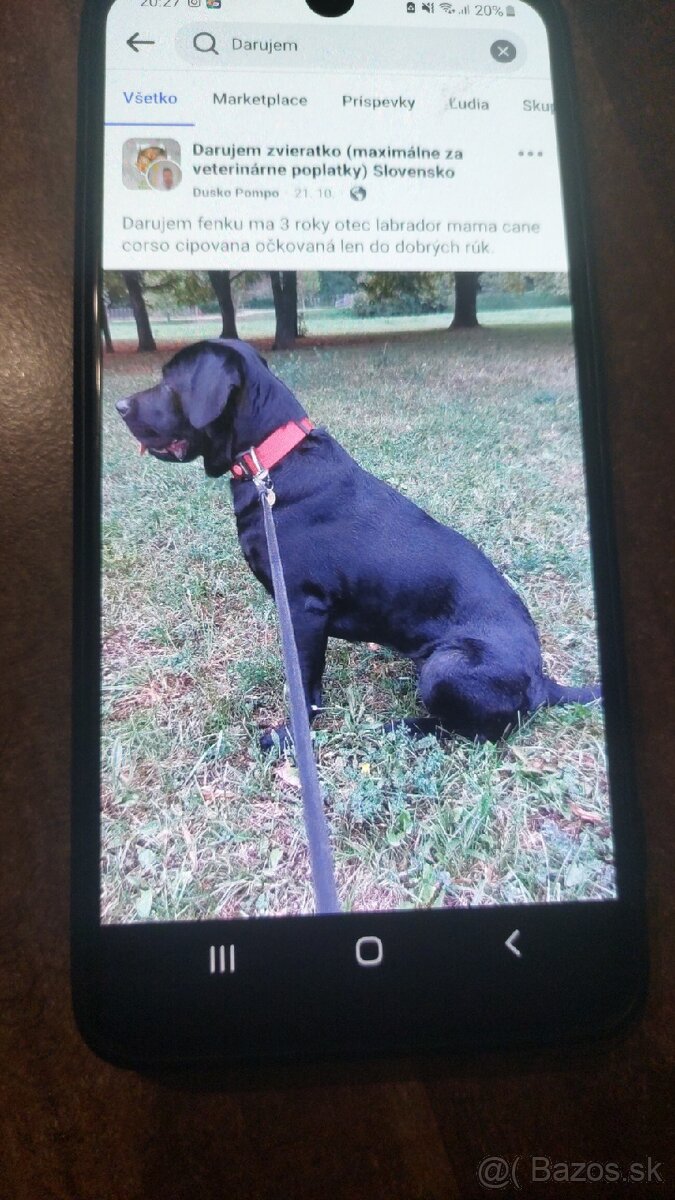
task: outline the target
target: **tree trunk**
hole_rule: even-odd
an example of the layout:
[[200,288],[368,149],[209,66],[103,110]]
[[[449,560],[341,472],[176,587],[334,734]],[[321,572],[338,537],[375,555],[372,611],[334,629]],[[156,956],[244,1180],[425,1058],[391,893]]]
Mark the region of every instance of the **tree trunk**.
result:
[[114,353],[114,346],[111,335],[106,304],[102,297],[100,299],[100,307],[101,329],[104,339],[105,349],[107,353]]
[[156,351],[156,345],[153,335],[143,295],[140,271],[123,271],[123,276],[129,295],[138,333],[138,352],[145,352]]
[[218,270],[207,272],[219,305],[222,319],[222,328],[220,336],[224,338],[238,339],[238,335],[236,325],[235,310],[232,295],[229,271]]
[[479,324],[477,316],[477,296],[479,289],[479,272],[455,272],[455,309],[451,329],[463,329],[476,328]]
[[283,349],[292,348],[298,336],[297,291],[297,272],[270,272],[276,319],[275,339],[273,349]]

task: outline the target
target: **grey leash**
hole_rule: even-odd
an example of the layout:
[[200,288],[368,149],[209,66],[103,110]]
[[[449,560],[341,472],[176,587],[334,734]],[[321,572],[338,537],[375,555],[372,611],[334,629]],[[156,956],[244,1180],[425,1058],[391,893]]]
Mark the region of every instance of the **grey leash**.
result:
[[275,600],[279,618],[282,653],[290,697],[291,727],[302,792],[304,817],[311,867],[316,908],[317,913],[335,913],[340,911],[335,882],[333,860],[317,769],[312,749],[310,728],[300,667],[272,510],[276,497],[268,471],[262,470],[253,479],[261,504]]

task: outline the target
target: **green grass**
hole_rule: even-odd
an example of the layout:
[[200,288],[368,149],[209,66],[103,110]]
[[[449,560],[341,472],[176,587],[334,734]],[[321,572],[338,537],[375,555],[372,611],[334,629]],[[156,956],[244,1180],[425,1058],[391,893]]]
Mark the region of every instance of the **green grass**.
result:
[[[103,914],[106,921],[189,919],[312,911],[300,793],[292,761],[260,754],[259,729],[284,718],[284,691],[274,607],[248,571],[238,548],[227,480],[207,481],[199,464],[168,466],[141,456],[114,411],[114,399],[155,379],[163,355],[107,357],[104,396],[104,543],[105,581],[103,832]],[[552,326],[535,330],[515,326],[461,335],[432,332],[273,355],[272,367],[295,390],[316,423],[325,424],[362,464],[479,543],[524,597],[540,629],[547,668],[560,681],[583,683],[598,678],[573,362],[568,330]],[[325,709],[314,738],[334,849],[341,902],[346,909],[540,902],[612,895],[611,844],[600,709],[575,707],[538,714],[504,743],[480,747],[455,737],[445,744],[382,734],[382,720],[419,711],[412,667],[389,652],[331,641],[325,679]]]

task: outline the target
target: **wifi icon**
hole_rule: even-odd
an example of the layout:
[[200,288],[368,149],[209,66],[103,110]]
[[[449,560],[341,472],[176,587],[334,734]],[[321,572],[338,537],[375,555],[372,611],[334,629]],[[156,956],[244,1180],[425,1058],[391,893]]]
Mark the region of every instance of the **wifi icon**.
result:
[[448,3],[441,3],[440,6],[441,10],[450,15],[455,14],[456,10],[454,6]]

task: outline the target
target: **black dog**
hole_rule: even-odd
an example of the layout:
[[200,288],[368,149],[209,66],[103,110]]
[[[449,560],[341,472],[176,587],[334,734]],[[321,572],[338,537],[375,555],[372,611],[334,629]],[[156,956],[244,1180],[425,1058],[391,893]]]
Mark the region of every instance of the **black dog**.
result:
[[462,535],[442,525],[389,486],[362,469],[326,431],[313,428],[297,399],[251,347],[239,341],[218,340],[194,345],[178,352],[164,368],[162,383],[117,402],[118,411],[143,448],[164,462],[187,462],[201,455],[207,475],[218,476],[233,469],[232,489],[240,544],[248,565],[270,594],[272,590],[260,503],[251,476],[257,460],[248,454],[283,426],[292,431],[295,443],[270,470],[277,498],[274,513],[310,719],[321,706],[321,685],[328,637],[381,643],[414,660],[419,676],[419,692],[432,719],[409,719],[404,724],[414,734],[452,730],[472,739],[499,739],[525,715],[545,706],[598,700],[600,689],[563,687],[544,675],[538,633],[526,606],[484,554]]

